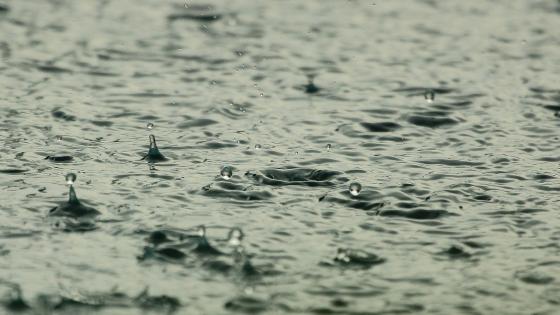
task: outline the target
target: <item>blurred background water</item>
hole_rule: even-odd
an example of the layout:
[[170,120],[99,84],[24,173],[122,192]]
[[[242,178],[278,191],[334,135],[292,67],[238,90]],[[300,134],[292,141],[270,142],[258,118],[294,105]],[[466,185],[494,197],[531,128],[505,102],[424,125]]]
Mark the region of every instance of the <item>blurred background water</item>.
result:
[[[551,0],[401,1],[269,1],[45,0],[28,1],[2,0],[0,6],[0,145],[0,300],[5,314],[227,314],[232,313],[297,314],[558,314],[560,299],[560,225],[559,205],[560,50],[560,2]],[[102,213],[84,225],[70,218],[49,216],[49,210],[69,198],[64,176],[72,171],[78,175],[74,187],[82,203]],[[154,134],[165,161],[146,161],[150,134]],[[227,242],[230,229],[241,228],[244,238]]]

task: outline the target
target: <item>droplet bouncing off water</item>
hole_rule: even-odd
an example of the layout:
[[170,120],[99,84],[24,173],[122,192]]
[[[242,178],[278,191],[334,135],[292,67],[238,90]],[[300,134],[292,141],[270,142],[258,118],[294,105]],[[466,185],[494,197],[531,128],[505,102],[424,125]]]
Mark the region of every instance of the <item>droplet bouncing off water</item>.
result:
[[241,246],[241,242],[244,236],[244,235],[241,229],[236,227],[230,230],[228,234],[228,241],[229,245],[234,246]]
[[362,187],[360,183],[354,182],[349,185],[349,191],[352,196],[358,196],[360,193],[362,189]]
[[432,90],[426,90],[424,94],[425,100],[429,103],[433,103],[435,98],[435,92]]
[[65,177],[66,183],[69,185],[73,185],[73,184],[76,180],[77,177],[76,174],[72,173],[68,173]]
[[228,166],[223,166],[220,172],[220,175],[223,179],[228,180],[233,176],[233,171],[232,167]]
[[150,122],[146,125],[147,130],[152,130],[154,128],[154,124]]

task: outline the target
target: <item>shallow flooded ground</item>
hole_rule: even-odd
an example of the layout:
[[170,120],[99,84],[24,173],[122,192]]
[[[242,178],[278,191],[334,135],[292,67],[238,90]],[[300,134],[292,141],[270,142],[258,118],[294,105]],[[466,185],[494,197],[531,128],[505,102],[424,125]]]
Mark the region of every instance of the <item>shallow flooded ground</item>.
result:
[[[44,1],[0,1],[0,145],[0,300],[5,314],[247,314],[557,314],[560,304],[559,128],[560,124],[560,2],[551,0],[404,1],[158,1],[154,0]],[[154,135],[163,160],[148,152],[150,134]],[[67,172],[78,175],[71,186],[65,178]],[[69,189],[75,189],[79,202],[68,197]]]

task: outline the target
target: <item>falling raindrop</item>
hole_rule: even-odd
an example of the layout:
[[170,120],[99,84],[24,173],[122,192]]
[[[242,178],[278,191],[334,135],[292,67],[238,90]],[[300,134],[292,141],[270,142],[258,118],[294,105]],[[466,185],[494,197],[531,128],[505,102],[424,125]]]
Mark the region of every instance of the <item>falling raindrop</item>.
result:
[[259,150],[263,147],[259,144],[255,144],[254,148],[256,149],[254,150]]
[[69,185],[73,185],[73,184],[76,180],[77,177],[76,174],[72,173],[68,173],[65,177],[66,183]]
[[326,147],[327,150],[330,150],[332,146],[330,145],[332,144],[327,144]]
[[349,191],[352,196],[357,196],[360,194],[362,187],[360,183],[354,182],[349,185]]
[[434,101],[435,97],[435,92],[432,90],[426,90],[424,94],[425,99],[428,103],[432,103]]
[[231,178],[233,174],[233,171],[232,167],[228,166],[223,166],[220,172],[221,177],[226,180],[232,179]]
[[150,122],[151,123],[148,123],[146,127],[147,127],[148,130],[152,130],[154,128],[154,124]]
[[55,139],[56,139],[57,142],[61,142],[63,140],[62,136],[58,135],[57,135]]

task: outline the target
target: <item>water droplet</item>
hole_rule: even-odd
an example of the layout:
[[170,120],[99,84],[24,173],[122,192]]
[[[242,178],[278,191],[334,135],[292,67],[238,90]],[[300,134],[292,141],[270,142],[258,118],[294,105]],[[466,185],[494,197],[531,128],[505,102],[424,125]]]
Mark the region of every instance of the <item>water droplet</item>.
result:
[[244,235],[241,229],[236,227],[237,228],[233,228],[229,231],[228,238],[228,243],[232,246],[240,246],[241,244],[242,238],[243,240]]
[[358,182],[354,182],[349,185],[349,190],[350,194],[354,196],[358,196],[361,191],[362,187],[361,184],[357,183]]
[[148,123],[146,127],[147,127],[148,130],[152,130],[154,128],[154,124],[150,122],[151,123]]
[[72,173],[68,173],[65,177],[66,183],[69,185],[73,185],[73,184],[76,180],[77,177],[76,174]]
[[332,144],[327,144],[326,147],[327,150],[330,150],[332,146],[330,145]]
[[228,180],[232,177],[233,173],[233,171],[232,167],[228,166],[223,166],[220,172],[221,177],[226,180]]
[[264,97],[264,93],[261,92],[260,95],[260,97]]
[[263,147],[259,144],[255,144],[255,148],[254,146],[255,150],[259,150]]
[[206,229],[204,225],[200,225],[197,229],[197,234],[202,238],[206,237]]
[[428,103],[432,103],[434,101],[435,97],[435,92],[432,90],[426,90],[424,94],[424,96],[426,100]]
[[58,135],[57,135],[55,139],[56,139],[57,142],[61,142],[63,140],[62,136]]

